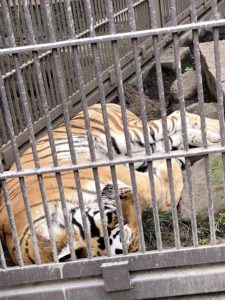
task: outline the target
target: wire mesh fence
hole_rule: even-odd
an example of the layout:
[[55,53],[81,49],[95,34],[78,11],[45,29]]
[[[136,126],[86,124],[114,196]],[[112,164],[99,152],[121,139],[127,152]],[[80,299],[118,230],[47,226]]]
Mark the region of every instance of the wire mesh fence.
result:
[[[68,260],[77,262],[77,258],[85,258],[92,264],[94,256],[106,256],[111,259],[116,254],[122,254],[125,259],[132,252],[152,255],[146,245],[142,221],[143,211],[148,207],[152,208],[154,233],[156,241],[155,253],[156,261],[161,254],[166,266],[169,260],[169,255],[163,244],[159,211],[171,211],[174,243],[173,250],[177,258],[173,265],[180,265],[179,255],[183,256],[177,207],[183,188],[182,168],[185,168],[189,198],[192,236],[191,249],[198,259],[192,264],[201,263],[198,255],[206,254],[202,261],[214,261],[210,249],[221,250],[220,260],[224,262],[223,249],[217,246],[216,230],[210,172],[209,154],[221,153],[223,174],[225,174],[225,157],[224,98],[222,90],[219,39],[219,27],[225,25],[225,20],[218,17],[218,1],[179,1],[129,0],[125,1],[97,0],[55,0],[11,1],[1,0],[0,15],[1,48],[0,53],[0,142],[1,150],[0,171],[1,192],[0,205],[0,260],[2,270],[9,270],[2,243],[8,250],[14,261],[23,270],[24,265],[64,262]],[[218,120],[206,119],[204,111],[204,101],[198,30],[202,28],[212,28],[215,48],[216,85],[218,106]],[[180,54],[179,34],[192,29],[194,55],[200,116],[188,114],[185,110]],[[191,156],[203,155],[208,199],[208,222],[211,247],[202,250],[200,246],[192,179]],[[179,110],[167,116],[160,56],[161,39],[168,34],[173,43],[179,101]],[[147,121],[143,87],[142,66],[146,61],[154,56],[161,115],[161,120]],[[124,70],[129,67],[133,68],[127,75],[134,73],[139,96],[140,118],[127,111],[124,93]],[[107,104],[106,97],[116,87],[120,104]],[[198,22],[199,14],[211,7],[211,21]],[[95,274],[93,264],[85,274],[91,276]],[[105,290],[114,291],[113,281]],[[186,260],[191,265],[191,256]],[[93,99],[88,98],[93,93]]]

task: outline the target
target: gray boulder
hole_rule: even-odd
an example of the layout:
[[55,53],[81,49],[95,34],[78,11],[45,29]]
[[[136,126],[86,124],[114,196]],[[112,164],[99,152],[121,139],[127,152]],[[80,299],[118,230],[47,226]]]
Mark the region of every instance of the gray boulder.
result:
[[[189,71],[182,74],[183,85],[184,99],[185,100],[190,100],[194,97],[195,97],[197,93],[197,89],[196,72],[194,71]],[[179,103],[178,93],[177,80],[175,80],[170,89],[170,99],[172,103]]]
[[[195,204],[197,220],[200,221],[204,221],[208,219],[208,200],[207,187],[205,175],[204,159],[201,159],[193,165],[191,169],[192,173],[192,178],[193,196]],[[210,174],[212,191],[212,195],[214,207],[214,213],[216,217],[221,211],[225,211],[225,199],[224,192],[225,187],[223,179],[222,159],[220,154],[212,155],[209,157],[210,162]],[[189,201],[188,187],[186,183],[186,175],[184,171],[184,187],[181,198],[179,206],[179,212],[181,219],[190,223],[191,219],[190,200]]]
[[[205,118],[206,117],[214,119],[218,119],[218,107],[217,103],[213,102],[209,102],[211,103],[204,103]],[[194,113],[195,114],[200,115],[200,112],[199,103],[193,103],[193,104],[186,106],[186,111],[190,113]]]

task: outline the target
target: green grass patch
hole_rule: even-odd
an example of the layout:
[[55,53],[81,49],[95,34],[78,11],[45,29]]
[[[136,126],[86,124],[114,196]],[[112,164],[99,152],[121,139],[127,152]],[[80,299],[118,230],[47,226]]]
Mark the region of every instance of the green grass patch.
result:
[[[175,247],[174,235],[172,213],[170,212],[161,212],[159,214],[161,233],[163,245],[163,248],[171,248]],[[151,210],[146,210],[143,215],[143,224],[145,239],[146,246],[147,250],[153,250],[157,249],[156,238],[154,223],[153,214]],[[191,224],[185,222],[178,217],[179,230],[180,232],[181,246],[184,247],[193,246],[192,231]],[[197,226],[197,230],[199,242],[200,245],[205,245],[209,244],[210,240],[210,228],[208,222],[198,222]],[[221,212],[217,217],[215,222],[216,234],[217,238],[225,238],[225,212]]]
[[184,68],[184,72],[186,72],[193,71],[193,67],[191,66],[187,66]]

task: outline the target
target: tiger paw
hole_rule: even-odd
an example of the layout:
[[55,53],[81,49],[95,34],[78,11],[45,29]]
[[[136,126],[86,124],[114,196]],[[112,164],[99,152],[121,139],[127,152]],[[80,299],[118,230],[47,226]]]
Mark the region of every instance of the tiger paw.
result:
[[207,131],[207,140],[209,144],[219,143],[221,139],[219,134],[209,131]]
[[132,238],[130,243],[128,247],[128,252],[130,253],[138,251],[139,247],[139,236],[137,230],[133,230]]

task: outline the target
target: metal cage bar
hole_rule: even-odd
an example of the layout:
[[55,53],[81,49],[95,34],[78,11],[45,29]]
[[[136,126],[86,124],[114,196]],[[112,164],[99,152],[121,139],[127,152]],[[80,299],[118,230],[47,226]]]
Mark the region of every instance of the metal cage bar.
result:
[[[180,25],[178,18],[188,7],[188,1],[160,1],[161,5],[154,0],[127,1],[59,0],[34,0],[30,2],[26,0],[10,1],[2,0],[0,10],[5,16],[6,29],[1,29],[8,39],[6,48],[0,49],[0,93],[1,97],[0,110],[0,123],[8,129],[1,129],[4,141],[9,136],[15,162],[16,170],[4,171],[0,159],[0,182],[10,224],[14,246],[19,268],[12,269],[12,273],[19,271],[27,274],[37,271],[37,283],[45,289],[44,278],[52,272],[46,280],[50,280],[53,288],[60,280],[60,288],[66,283],[66,296],[74,288],[72,279],[88,277],[89,283],[107,292],[104,269],[110,267],[115,273],[119,265],[125,266],[121,273],[117,273],[119,280],[123,275],[130,288],[145,277],[145,272],[152,271],[145,280],[151,282],[158,269],[173,268],[169,278],[172,282],[176,267],[186,267],[188,274],[192,272],[189,264],[200,265],[201,275],[205,268],[204,263],[224,263],[224,246],[216,246],[216,232],[209,162],[209,154],[221,152],[225,179],[225,144],[224,103],[221,76],[221,55],[219,47],[219,26],[225,26],[225,20],[218,18],[217,1],[211,0],[212,21],[197,22],[198,8],[206,2],[190,0],[190,23]],[[192,31],[201,125],[203,148],[189,149],[179,45],[179,34],[188,31]],[[210,149],[207,144],[207,136],[198,30],[202,28],[212,28],[213,32],[217,96],[221,141],[221,145]],[[181,131],[183,142],[183,150],[172,151],[169,138],[160,52],[160,36],[166,34],[171,35],[174,51],[181,121]],[[147,121],[143,87],[141,47],[149,37],[153,37],[148,50],[153,48],[159,95],[165,153],[155,153],[151,148],[149,126]],[[133,157],[123,84],[124,80],[123,67],[128,65],[122,63],[124,58],[128,59],[137,83],[144,141],[144,155]],[[199,154],[203,155],[208,198],[208,210],[211,246],[200,247],[192,182],[191,157]],[[163,245],[154,176],[154,162],[158,160],[166,160],[175,244],[176,249],[163,250]],[[99,208],[107,258],[93,259],[92,238],[86,214],[86,208],[79,171],[92,168],[97,202]],[[193,246],[189,248],[182,248],[176,203],[172,159],[178,159],[182,157],[185,161],[191,218]],[[116,167],[126,163],[129,173],[136,215],[140,253],[128,254]],[[54,264],[45,266],[41,261],[37,238],[26,189],[25,178],[31,176],[36,176],[42,200]],[[51,173],[56,179],[66,230],[72,262],[59,264],[57,249],[46,193],[44,176]],[[36,266],[24,268],[24,261],[11,204],[10,194],[7,188],[7,180],[17,178],[24,203],[34,252]],[[156,250],[151,252],[146,250],[135,168],[135,162],[145,162],[147,166],[148,183],[151,190],[154,228],[156,237]],[[122,256],[112,257],[110,239],[104,207],[99,167],[109,166],[114,191],[119,231],[123,252]],[[62,179],[62,172],[73,172],[84,233],[84,238],[87,248],[87,260],[77,262],[73,240],[73,229]],[[117,87],[125,139],[126,157],[118,158],[114,155],[108,115],[105,83]],[[96,94],[100,99],[108,159],[98,161],[92,127],[88,109],[89,102],[88,93],[90,80],[98,87]],[[76,101],[82,107],[90,155],[90,162],[78,162],[70,120]],[[63,117],[71,162],[65,165],[60,165],[53,131],[52,112],[59,108]],[[37,147],[34,127],[36,120],[43,117],[48,136],[53,166],[41,166]],[[22,169],[18,140],[21,130],[27,128],[34,164],[31,169]],[[10,270],[0,241],[0,278]],[[23,282],[8,273],[15,287],[21,283],[20,291],[33,280],[28,278]],[[116,290],[116,279],[111,275],[112,293]],[[132,294],[126,286],[123,294],[128,297]],[[150,19],[146,20],[139,20],[143,12]],[[167,278],[160,275],[156,280],[166,282]],[[108,72],[114,77],[109,84]],[[23,117],[18,119],[17,115],[21,110]],[[46,274],[41,278],[40,272],[44,270]],[[215,272],[225,273],[218,267]],[[71,100],[76,94],[79,100]],[[104,285],[100,277],[103,273]],[[163,15],[158,19],[160,11]],[[159,27],[160,22],[165,27]],[[0,146],[5,143],[0,140]]]
[[[189,150],[187,130],[187,125],[186,121],[185,108],[184,96],[182,76],[179,46],[179,38],[177,33],[173,33],[173,42],[175,62],[176,68],[176,72],[178,92],[179,101],[180,107],[180,111],[182,131],[183,144],[185,151]],[[187,177],[187,183],[188,187],[190,204],[191,214],[192,234],[194,246],[198,246],[198,238],[197,227],[196,212],[194,200],[193,196],[192,181],[192,176],[190,159],[188,156],[185,160],[185,166]],[[177,26],[177,17],[176,2],[175,0],[171,0],[171,12],[172,26]]]
[[[206,123],[205,119],[204,106],[204,100],[203,89],[202,76],[200,56],[199,47],[199,41],[198,32],[197,30],[193,30],[193,42],[195,61],[196,72],[197,82],[198,98],[200,110],[201,125],[202,139],[203,147],[207,149]],[[215,228],[214,212],[213,205],[212,193],[209,166],[209,159],[208,155],[205,155],[204,157],[205,173],[207,186],[208,196],[208,207],[209,219],[211,239],[211,242],[215,244],[216,241]],[[191,0],[190,4],[191,18],[192,22],[195,23],[197,22],[196,5],[195,1]]]
[[[153,35],[153,41],[155,61],[156,67],[157,81],[159,97],[161,114],[162,120],[163,134],[164,138],[165,152],[168,153],[170,152],[169,139],[167,134],[168,130],[166,116],[165,100],[162,73],[160,58],[159,44],[158,35]],[[178,222],[177,212],[175,200],[175,196],[173,180],[173,174],[172,169],[171,160],[166,160],[169,182],[170,191],[172,207],[173,222],[175,239],[176,248],[180,248],[180,238]],[[156,2],[153,0],[149,0],[149,7],[152,25],[152,28],[157,28],[156,9]]]

